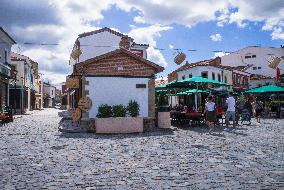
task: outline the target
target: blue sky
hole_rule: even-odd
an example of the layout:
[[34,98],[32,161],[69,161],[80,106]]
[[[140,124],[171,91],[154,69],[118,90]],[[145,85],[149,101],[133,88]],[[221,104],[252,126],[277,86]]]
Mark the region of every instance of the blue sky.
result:
[[[24,2],[20,0],[2,0],[0,10],[0,25],[5,28],[18,43],[12,50],[25,55],[38,62],[41,72],[45,74],[45,79],[56,85],[58,85],[65,80],[65,76],[71,73],[72,68],[68,64],[69,57],[74,42],[78,34],[98,29],[102,27],[109,27],[131,36],[138,43],[146,43],[150,44],[148,51],[148,59],[165,67],[165,71],[157,76],[164,76],[179,67],[172,62],[176,53],[175,48],[181,49],[187,56],[186,60],[191,63],[202,60],[213,58],[216,50],[223,51],[235,51],[250,45],[259,45],[265,47],[279,47],[284,44],[284,0],[252,0],[248,1],[244,0],[177,0],[173,1],[161,0],[142,0],[138,1],[132,0],[104,0],[85,0],[76,1],[70,0],[63,0],[59,1],[53,0],[46,1],[28,0]],[[58,46],[31,46],[23,45],[22,42],[51,43],[58,43]],[[188,49],[198,50],[193,52]],[[165,50],[154,49],[160,48]]]
[[[178,24],[172,24],[173,29],[161,32],[161,37],[157,39],[157,48],[162,48],[161,52],[165,57],[168,64],[163,73],[159,73],[158,76],[165,76],[172,71],[180,67],[173,62],[174,57],[177,51],[175,49],[181,49],[180,51],[184,52],[187,56],[186,60],[191,63],[193,63],[201,60],[213,58],[216,54],[212,51],[219,51],[232,52],[248,46],[256,45],[266,47],[279,47],[284,44],[283,39],[273,40],[271,38],[271,32],[267,31],[262,31],[263,22],[250,22],[248,27],[244,28],[239,28],[236,23],[229,24],[223,27],[218,27],[214,21],[208,22],[200,23],[191,28]],[[135,11],[127,13],[113,6],[111,9],[103,12],[104,18],[100,23],[91,23],[96,26],[103,27],[108,27],[115,28],[124,33],[128,33],[132,29],[129,25],[134,25],[137,27],[145,27],[145,24],[138,24],[133,21],[133,18],[138,15]],[[211,40],[210,35],[219,33],[222,37],[222,40],[215,42]],[[174,46],[174,50],[169,47],[170,44]],[[196,51],[187,51],[189,50],[198,50]]]

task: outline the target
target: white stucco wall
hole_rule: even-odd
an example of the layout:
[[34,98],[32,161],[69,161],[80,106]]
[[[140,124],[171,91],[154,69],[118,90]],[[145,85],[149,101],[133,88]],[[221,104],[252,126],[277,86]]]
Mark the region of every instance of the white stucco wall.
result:
[[[79,62],[81,62],[94,57],[101,55],[119,48],[119,43],[121,39],[122,38],[109,32],[105,31],[106,32],[103,32],[88,36],[77,39],[80,41],[80,49],[81,47],[82,54],[79,59]],[[115,47],[97,47],[99,46],[117,46]]]
[[[148,117],[148,78],[131,78],[109,77],[86,77],[86,80],[89,81],[89,85],[86,86],[86,90],[89,90],[89,96],[92,101],[92,107],[89,112],[89,118],[95,118],[97,114],[98,108],[101,104],[106,104],[111,105],[123,104],[125,107],[131,99],[137,101],[139,105],[140,109],[140,117]],[[136,88],[136,84],[146,84],[146,88]]]
[[[115,49],[119,49],[119,44],[121,40],[121,37],[117,35],[111,33],[107,31],[106,31],[84,37],[78,38],[78,39],[80,43],[80,48],[82,52],[82,53],[79,58],[79,61],[74,61],[71,57],[70,63],[74,64],[77,62],[81,62],[86,60],[115,50]],[[146,58],[147,53],[146,51],[147,47],[143,46],[136,45],[130,49],[142,50],[143,52],[143,57]],[[104,47],[106,46],[111,46],[109,47]]]
[[[221,73],[221,69],[216,67],[210,66],[196,66],[198,67],[194,67],[186,70],[181,71],[177,73],[178,75],[178,80],[181,80],[184,75],[186,77],[184,78],[189,78],[189,74],[192,74],[192,77],[201,77],[201,73],[207,71],[208,73],[208,79],[212,79],[212,72],[216,73],[215,74],[215,80],[218,80],[218,74],[220,74],[222,76]],[[221,76],[221,78],[222,81],[222,77]]]
[[[249,64],[250,64],[254,65],[248,69],[247,72],[254,74],[258,74],[273,77],[277,74],[275,70],[268,67],[269,62],[267,61],[269,60],[271,56],[275,56],[279,57],[284,56],[284,48],[276,48],[254,47],[248,47],[238,51],[225,56],[221,57],[221,61],[222,65],[231,66],[245,66]],[[280,69],[284,69],[284,61],[283,58],[279,65]],[[257,56],[254,58],[250,58],[246,59],[244,57],[248,55],[248,56],[255,55]],[[254,70],[253,67],[258,67]],[[257,68],[262,67],[259,69]]]

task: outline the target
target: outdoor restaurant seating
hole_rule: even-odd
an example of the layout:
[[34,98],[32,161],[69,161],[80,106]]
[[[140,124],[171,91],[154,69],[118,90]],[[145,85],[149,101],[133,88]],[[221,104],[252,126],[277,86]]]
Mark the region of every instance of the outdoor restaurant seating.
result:
[[185,124],[189,124],[191,127],[194,123],[194,125],[199,125],[203,123],[204,123],[204,117],[202,113],[203,112],[197,112],[190,107],[184,106],[185,109],[182,109],[182,111],[178,111],[181,109],[172,109],[174,110],[170,111],[170,115],[173,122],[174,123],[181,125]]

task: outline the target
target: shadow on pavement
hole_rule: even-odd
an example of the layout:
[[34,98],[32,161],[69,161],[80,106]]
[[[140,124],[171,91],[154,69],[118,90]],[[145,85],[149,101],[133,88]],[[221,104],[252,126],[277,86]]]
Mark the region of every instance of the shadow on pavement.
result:
[[133,138],[137,138],[155,136],[163,136],[174,135],[174,131],[178,130],[174,128],[170,128],[172,129],[155,129],[155,131],[141,133],[123,134],[105,134],[87,133],[62,133],[58,135],[61,138],[85,138],[102,139],[118,139]]

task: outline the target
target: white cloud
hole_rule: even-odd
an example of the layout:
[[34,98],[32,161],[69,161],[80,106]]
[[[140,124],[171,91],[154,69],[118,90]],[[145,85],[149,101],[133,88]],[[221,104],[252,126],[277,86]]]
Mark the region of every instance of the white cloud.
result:
[[273,40],[275,40],[279,39],[280,40],[284,40],[284,32],[281,27],[278,27],[274,28],[274,29],[271,35]]
[[[139,15],[134,18],[134,22],[141,23],[154,24],[159,23],[165,25],[169,25],[176,23],[191,27],[198,23],[210,21],[216,21],[218,26],[222,27],[226,24],[236,23],[238,27],[243,28],[249,26],[251,22],[255,23],[258,22],[264,25],[263,29],[265,29],[275,33],[279,32],[279,27],[284,30],[280,23],[284,21],[284,1],[282,0],[261,1],[257,0],[249,0],[251,1],[243,0],[198,0],[200,1],[192,0],[188,0],[185,2],[181,0],[170,1],[166,0],[152,1],[138,1],[130,0],[124,1],[122,0],[116,5],[126,11],[135,10],[139,11]],[[273,40],[278,38],[274,38],[275,35],[271,34]]]
[[214,54],[214,58],[219,57],[221,57],[225,55],[228,55],[230,53],[220,52],[215,52]]
[[169,48],[172,49],[175,47],[171,44],[169,44]]
[[215,42],[222,41],[222,36],[218,33],[216,34],[214,34],[210,35],[211,40]]
[[150,46],[147,51],[148,57],[148,59],[162,66],[167,66],[167,63],[164,57],[160,51],[156,49],[155,48],[157,44],[156,39],[157,41],[157,38],[161,37],[161,33],[162,31],[166,31],[172,29],[172,27],[166,26],[162,26],[158,24],[154,25],[152,25],[148,27],[135,28],[131,30],[128,34],[131,37],[135,39],[135,42],[140,43],[146,43],[150,45]]
[[[44,18],[35,18],[32,14],[33,21],[28,23],[29,19],[22,19],[21,22],[28,21],[24,25],[17,22],[20,18],[14,17],[15,14],[8,16],[15,19],[8,22],[11,26],[11,32],[19,39],[26,41],[32,41],[46,43],[57,43],[61,46],[28,46],[22,46],[20,53],[29,55],[32,58],[36,59],[45,71],[50,73],[46,77],[52,77],[51,73],[58,74],[62,74],[66,68],[66,74],[69,73],[68,60],[74,42],[78,34],[97,29],[96,24],[103,20],[104,17],[103,12],[114,6],[117,8],[127,12],[134,11],[139,14],[133,20],[138,23],[145,23],[146,27],[139,28],[138,25],[130,25],[131,30],[129,33],[134,38],[136,42],[148,43],[152,46],[148,50],[148,58],[157,63],[163,65],[167,65],[165,59],[160,51],[154,48],[157,44],[157,39],[161,37],[161,32],[171,29],[170,25],[174,23],[190,27],[202,22],[215,21],[217,25],[221,27],[231,23],[235,23],[240,27],[247,27],[251,22],[263,24],[262,30],[271,31],[271,38],[274,40],[283,40],[284,22],[284,0],[261,1],[257,0],[198,0],[200,1],[192,0],[177,0],[173,1],[163,0],[150,1],[146,0],[105,0],[102,4],[102,0],[82,0],[78,1],[68,0],[49,0],[47,5],[44,4]],[[37,10],[38,3],[33,3],[32,10]],[[215,33],[214,40],[219,41],[222,39],[220,34],[220,39]],[[44,20],[49,17],[49,22]],[[51,11],[48,11],[48,7],[51,7]],[[15,3],[10,3],[13,7]],[[54,16],[49,16],[47,13]]]

